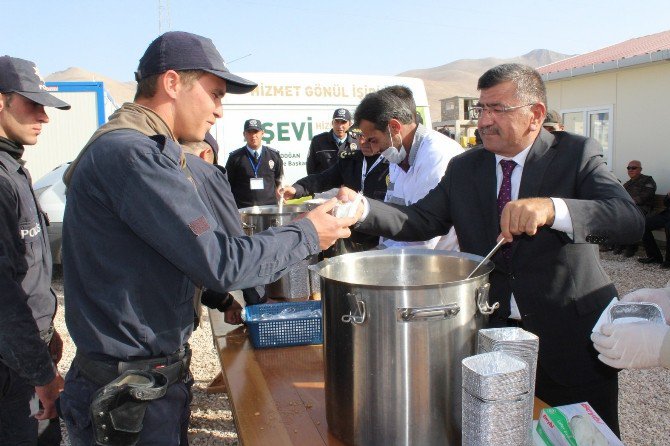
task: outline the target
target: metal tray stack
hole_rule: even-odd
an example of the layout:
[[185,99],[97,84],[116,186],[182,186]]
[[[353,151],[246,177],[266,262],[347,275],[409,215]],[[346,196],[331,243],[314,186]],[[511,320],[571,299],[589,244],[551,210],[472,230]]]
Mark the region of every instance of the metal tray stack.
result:
[[610,322],[615,323],[621,323],[643,321],[647,321],[656,323],[665,324],[665,318],[661,307],[654,303],[636,302],[619,302],[612,306],[609,311]]
[[527,444],[531,426],[526,421],[529,390],[529,371],[527,363],[506,353],[497,352],[484,353],[466,358],[462,361],[462,445],[469,446],[495,445],[500,446],[517,446]]
[[526,444],[531,444],[530,428],[532,423],[534,395],[539,343],[539,338],[534,334],[517,327],[506,327],[502,328],[483,329],[479,331],[478,338],[478,353],[484,353],[497,351],[501,351],[514,356],[526,362],[528,366],[529,385],[528,402],[526,417],[528,425],[529,432]]

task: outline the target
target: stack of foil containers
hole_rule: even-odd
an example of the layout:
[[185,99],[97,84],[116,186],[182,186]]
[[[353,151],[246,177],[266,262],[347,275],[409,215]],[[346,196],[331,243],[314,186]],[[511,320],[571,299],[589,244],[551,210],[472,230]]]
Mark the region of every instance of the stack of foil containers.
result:
[[507,446],[517,446],[526,444],[531,428],[525,421],[529,391],[529,368],[525,362],[504,352],[494,351],[465,358],[462,362],[462,445],[467,446],[482,446],[486,445]]
[[523,444],[532,444],[530,429],[532,424],[536,374],[539,344],[539,338],[534,334],[520,328],[512,327],[501,328],[483,329],[479,331],[478,338],[478,352],[479,354],[497,351],[504,352],[517,358],[523,361],[527,364],[529,381],[526,406],[525,421],[528,427],[528,431],[527,438]]

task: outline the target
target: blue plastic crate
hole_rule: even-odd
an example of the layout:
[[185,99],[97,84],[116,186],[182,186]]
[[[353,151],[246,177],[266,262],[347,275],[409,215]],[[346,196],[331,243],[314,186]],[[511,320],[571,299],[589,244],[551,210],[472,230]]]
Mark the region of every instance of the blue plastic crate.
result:
[[262,304],[245,307],[245,320],[249,330],[249,334],[254,348],[278,347],[315,344],[323,344],[322,323],[322,317],[292,318],[253,320],[262,314],[269,315],[277,315],[287,308],[297,311],[310,310],[321,310],[321,301],[302,301],[273,304]]

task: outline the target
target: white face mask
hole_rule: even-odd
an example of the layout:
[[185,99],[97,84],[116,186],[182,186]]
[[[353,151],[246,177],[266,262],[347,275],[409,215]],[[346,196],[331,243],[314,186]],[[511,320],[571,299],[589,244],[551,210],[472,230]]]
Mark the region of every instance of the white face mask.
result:
[[390,142],[391,146],[384,150],[381,155],[391,163],[396,164],[400,164],[405,158],[407,154],[405,150],[401,147],[397,150],[393,145],[392,134],[391,136],[390,128],[388,128],[389,135],[391,143]]

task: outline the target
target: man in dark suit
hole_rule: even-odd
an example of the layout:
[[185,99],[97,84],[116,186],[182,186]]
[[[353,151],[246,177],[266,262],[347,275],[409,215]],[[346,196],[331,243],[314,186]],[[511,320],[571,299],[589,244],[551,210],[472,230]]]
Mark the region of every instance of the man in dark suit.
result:
[[322,172],[331,166],[334,165],[343,153],[351,152],[356,149],[356,140],[348,132],[351,125],[351,114],[346,108],[338,108],[333,112],[332,126],[332,130],[314,136],[311,141],[307,159],[307,174],[309,175]]
[[[588,401],[611,428],[618,433],[618,383],[616,371],[599,362],[589,339],[590,332],[601,313],[617,292],[600,265],[597,243],[631,243],[640,238],[645,222],[630,197],[606,166],[601,148],[596,141],[566,132],[548,133],[542,126],[546,111],[546,91],[540,75],[532,68],[516,64],[504,64],[487,71],[479,80],[480,100],[475,112],[484,147],[474,148],[452,159],[443,180],[423,199],[409,207],[389,205],[372,200],[364,200],[366,209],[356,229],[402,240],[421,240],[445,233],[454,225],[462,251],[485,256],[501,236],[509,241],[493,258],[496,268],[490,275],[490,304],[500,303],[488,321],[491,326],[519,326],[541,337],[535,395],[552,406]],[[385,130],[380,130],[364,137],[384,138]],[[353,191],[341,190],[340,198],[353,197]]]

